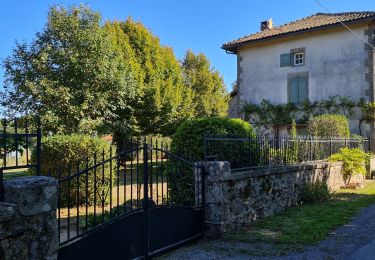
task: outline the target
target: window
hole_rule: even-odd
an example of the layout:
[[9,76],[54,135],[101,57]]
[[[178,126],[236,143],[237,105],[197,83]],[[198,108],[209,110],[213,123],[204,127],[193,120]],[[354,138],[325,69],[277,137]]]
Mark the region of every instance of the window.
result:
[[306,76],[296,76],[298,77],[293,77],[289,78],[288,83],[288,98],[290,103],[299,104],[303,102],[308,99],[308,77]]
[[294,60],[293,58],[294,62],[294,66],[299,66],[304,64],[304,52],[298,52],[293,54]]
[[295,49],[291,49],[289,53],[285,53],[280,55],[280,67],[299,66],[301,66],[305,64],[305,48],[299,48]]

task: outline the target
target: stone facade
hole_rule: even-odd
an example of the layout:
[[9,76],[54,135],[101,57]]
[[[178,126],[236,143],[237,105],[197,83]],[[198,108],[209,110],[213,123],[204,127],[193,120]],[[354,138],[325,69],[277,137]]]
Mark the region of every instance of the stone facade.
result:
[[[283,39],[256,44],[248,44],[237,48],[237,82],[238,86],[237,95],[232,97],[232,103],[237,105],[237,115],[232,108],[228,116],[244,118],[244,115],[240,113],[242,104],[247,103],[260,104],[263,99],[268,100],[273,104],[284,104],[288,102],[288,77],[302,73],[308,73],[308,97],[311,102],[325,100],[332,96],[347,96],[356,103],[362,98],[371,102],[375,102],[374,79],[374,50],[354,36],[352,32],[342,28],[324,30],[317,32],[308,32],[302,35],[287,37]],[[356,107],[354,116],[349,120],[351,132],[369,137],[375,137],[375,123],[361,120],[361,110]],[[280,67],[280,54],[291,52],[294,48],[305,48],[305,63],[299,66]],[[375,37],[375,22],[366,21],[355,25],[351,29],[364,41],[374,45]],[[279,127],[280,135],[287,134],[287,127]],[[303,113],[297,112],[296,117],[297,121],[302,118]],[[275,129],[267,129],[274,134]]]
[[0,259],[57,259],[58,236],[56,216],[56,212],[58,191],[58,184],[56,180],[49,177],[40,176],[36,177],[27,177],[4,181],[4,192],[5,202],[0,202]]
[[[268,168],[241,172],[232,173],[229,162],[208,162],[204,164],[205,189],[206,223],[207,237],[218,237],[223,231],[234,228],[239,226],[248,225],[259,219],[273,215],[292,206],[300,204],[302,191],[307,183],[313,183],[319,181],[325,182],[332,190],[336,190],[345,184],[341,173],[342,167],[342,163],[334,163],[320,162],[296,165],[292,166]],[[365,178],[362,176],[354,176],[351,181],[363,183]],[[200,176],[200,169],[195,173]]]

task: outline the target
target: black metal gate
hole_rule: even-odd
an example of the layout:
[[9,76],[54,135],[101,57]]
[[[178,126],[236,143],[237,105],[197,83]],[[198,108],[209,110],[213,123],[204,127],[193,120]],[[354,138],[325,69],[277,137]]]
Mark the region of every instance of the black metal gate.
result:
[[61,170],[59,174],[59,194],[58,219],[60,246],[58,254],[58,259],[127,259],[152,257],[160,253],[201,237],[204,233],[204,196],[200,166],[184,159],[172,153],[168,146],[156,142],[150,145],[144,142],[142,146],[113,155],[111,150],[87,159],[85,163],[74,167],[75,171],[70,167]]
[[[1,119],[0,122],[0,201],[4,201],[4,194],[3,183],[4,175],[7,171],[18,170],[33,169],[36,175],[40,175],[41,163],[41,143],[42,135],[40,121],[39,119],[28,121],[26,118],[16,119]],[[31,156],[31,151],[35,152],[34,156]],[[34,157],[32,161],[31,157]]]

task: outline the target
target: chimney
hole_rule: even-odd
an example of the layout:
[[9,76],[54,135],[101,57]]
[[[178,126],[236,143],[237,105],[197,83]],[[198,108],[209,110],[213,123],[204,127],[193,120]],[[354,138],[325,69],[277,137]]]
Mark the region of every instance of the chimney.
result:
[[261,24],[261,31],[267,30],[268,29],[272,29],[273,27],[273,22],[271,18],[270,19],[266,21],[262,21]]

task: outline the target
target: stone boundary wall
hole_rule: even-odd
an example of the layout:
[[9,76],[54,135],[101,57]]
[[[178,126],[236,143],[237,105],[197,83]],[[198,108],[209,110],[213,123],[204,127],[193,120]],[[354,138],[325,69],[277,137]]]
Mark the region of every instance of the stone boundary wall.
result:
[[5,201],[0,203],[0,259],[46,259],[51,260],[57,258],[58,235],[57,227],[56,214],[58,191],[58,184],[56,180],[49,177],[40,176],[36,177],[30,177],[18,178],[4,181],[4,193]]
[[[271,216],[290,207],[300,204],[302,191],[307,183],[313,183],[319,181],[325,182],[332,190],[336,190],[345,184],[341,174],[342,166],[342,162],[332,163],[322,162],[308,163],[290,166],[259,169],[242,172],[231,172],[230,162],[207,162],[203,164],[205,180],[206,233],[208,237],[218,237],[226,230],[241,226],[248,225],[259,219]],[[352,176],[351,182],[364,182],[364,176]],[[200,175],[201,169],[196,169],[196,178]]]

